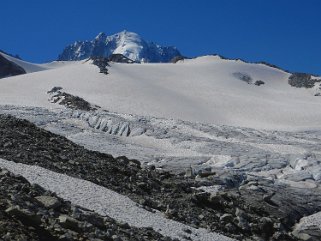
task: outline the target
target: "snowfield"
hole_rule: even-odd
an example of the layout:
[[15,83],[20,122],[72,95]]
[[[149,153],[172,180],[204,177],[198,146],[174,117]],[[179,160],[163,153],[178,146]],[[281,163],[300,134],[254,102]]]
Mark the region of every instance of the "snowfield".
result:
[[[105,75],[99,73],[98,68],[89,61],[74,62],[52,69],[0,80],[0,103],[5,104],[54,108],[52,104],[47,101],[48,97],[46,92],[57,86],[62,87],[66,92],[80,97],[109,111],[120,113],[160,117],[170,119],[178,119],[190,121],[223,125],[247,127],[259,129],[273,129],[290,130],[317,129],[321,127],[320,98],[312,95],[311,90],[291,87],[287,82],[289,74],[280,70],[260,64],[250,64],[240,61],[224,60],[216,56],[207,56],[189,60],[181,61],[175,64],[120,64],[114,63],[108,68],[109,74]],[[265,84],[258,86],[235,77],[234,73],[240,73],[251,78],[253,82],[258,80],[262,80]]]
[[[306,238],[306,233],[315,227],[320,233],[321,189],[321,120],[320,96],[314,96],[314,90],[320,88],[319,83],[310,89],[293,87],[288,84],[288,79],[291,74],[263,64],[251,64],[236,60],[226,60],[216,56],[205,56],[199,58],[182,60],[174,64],[131,64],[109,63],[107,75],[99,73],[99,68],[92,64],[91,60],[68,62],[58,62],[36,65],[11,58],[9,59],[26,68],[28,74],[0,79],[0,114],[8,114],[27,119],[42,128],[63,136],[89,149],[101,152],[140,160],[145,165],[155,165],[156,168],[189,175],[187,171],[199,181],[204,172],[215,173],[215,177],[223,184],[232,186],[245,195],[252,206],[252,197],[262,195],[262,201],[258,205],[266,206],[269,212],[271,202],[281,212],[302,213],[308,216],[301,219],[293,228],[295,235]],[[0,160],[0,166],[26,177],[30,182],[39,184],[71,202],[138,227],[150,226],[164,235],[178,238],[185,225],[166,219],[159,213],[151,213],[139,207],[128,198],[92,183],[52,172],[36,166],[28,166]],[[62,91],[82,98],[94,106],[100,106],[95,110],[70,109],[53,101],[52,96],[47,93],[54,87],[62,87]],[[231,240],[215,233],[188,227],[193,231],[192,240]],[[225,189],[224,185],[203,187],[204,191],[212,194]],[[268,199],[269,204],[263,203]],[[62,185],[63,181],[69,185]],[[291,212],[297,208],[298,212]]]

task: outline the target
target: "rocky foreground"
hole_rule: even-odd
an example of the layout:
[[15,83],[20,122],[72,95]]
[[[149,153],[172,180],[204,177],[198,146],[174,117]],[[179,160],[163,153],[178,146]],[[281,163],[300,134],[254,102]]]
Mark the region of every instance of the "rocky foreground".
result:
[[0,190],[0,234],[1,240],[15,240],[19,241],[26,240],[44,240],[48,241],[59,240],[144,240],[171,240],[170,238],[166,238],[151,229],[134,228],[125,223],[120,223],[108,217],[103,217],[91,211],[71,204],[56,196],[55,194],[45,190],[37,185],[32,185],[24,178],[13,174],[4,169],[0,169],[0,179],[1,183]]
[[[0,158],[14,162],[40,166],[49,170],[86,180],[112,190],[128,197],[150,212],[161,211],[166,218],[175,220],[195,228],[205,228],[239,240],[318,240],[319,234],[317,230],[308,230],[301,233],[293,232],[295,224],[304,216],[310,215],[321,210],[321,193],[319,189],[307,189],[304,195],[296,188],[283,184],[275,184],[273,180],[248,175],[244,176],[232,171],[224,173],[207,173],[196,178],[191,172],[186,175],[175,175],[169,172],[156,170],[154,166],[142,167],[139,161],[122,157],[114,158],[109,155],[87,150],[81,146],[77,145],[65,138],[39,128],[29,122],[6,115],[0,115]],[[107,217],[102,218],[97,214],[73,205],[60,199],[53,194],[35,185],[31,185],[23,178],[15,176],[3,169],[0,175],[1,181],[0,207],[1,221],[0,235],[6,240],[84,240],[97,238],[103,240],[171,240],[149,229],[138,229],[115,221]],[[192,230],[185,230],[186,235],[180,238],[189,240]],[[214,189],[219,185],[224,185],[225,189],[221,191]]]

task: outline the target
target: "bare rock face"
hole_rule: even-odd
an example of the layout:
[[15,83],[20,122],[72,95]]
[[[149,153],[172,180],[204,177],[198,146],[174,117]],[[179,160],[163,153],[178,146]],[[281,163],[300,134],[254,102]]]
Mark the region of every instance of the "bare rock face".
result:
[[0,78],[4,78],[6,77],[18,75],[25,74],[26,72],[23,68],[14,63],[10,61],[5,58],[0,54]]

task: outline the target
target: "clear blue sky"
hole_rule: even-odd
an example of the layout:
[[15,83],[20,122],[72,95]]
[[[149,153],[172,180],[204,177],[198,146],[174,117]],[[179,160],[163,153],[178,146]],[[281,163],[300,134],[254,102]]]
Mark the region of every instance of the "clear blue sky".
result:
[[78,40],[86,40],[94,38],[101,31],[111,34],[124,30],[137,32],[145,39],[165,45],[175,45],[185,56],[193,56],[216,53],[232,58],[240,58],[250,61],[266,61],[292,71],[311,72],[321,75],[321,0],[315,0],[150,0],[16,0],[14,1],[1,1],[1,22],[0,49],[14,54],[18,54],[25,60],[39,62],[54,60],[66,45]]

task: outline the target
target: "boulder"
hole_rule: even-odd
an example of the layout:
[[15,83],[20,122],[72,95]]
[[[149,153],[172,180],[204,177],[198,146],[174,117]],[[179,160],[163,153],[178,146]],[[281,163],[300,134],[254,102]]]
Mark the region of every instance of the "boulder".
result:
[[60,202],[56,197],[48,196],[38,196],[34,198],[39,201],[43,206],[49,209],[54,208],[55,208],[59,207],[61,203]]

